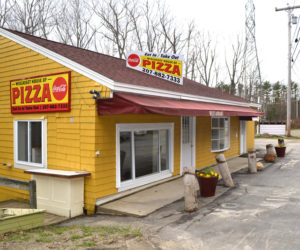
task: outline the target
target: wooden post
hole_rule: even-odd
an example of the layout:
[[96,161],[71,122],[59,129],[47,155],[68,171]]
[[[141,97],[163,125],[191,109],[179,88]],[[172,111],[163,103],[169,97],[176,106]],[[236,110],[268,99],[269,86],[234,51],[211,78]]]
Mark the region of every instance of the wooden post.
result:
[[192,212],[198,209],[197,192],[197,184],[198,186],[197,180],[195,175],[195,171],[194,167],[184,167],[184,175],[183,179],[184,185],[184,191],[185,211],[188,212]]
[[228,187],[234,187],[234,184],[232,179],[231,174],[228,167],[225,157],[223,154],[220,154],[216,156],[216,160],[218,164],[219,171],[221,175],[224,182],[224,185]]
[[248,171],[251,173],[257,173],[256,158],[256,150],[252,148],[248,150]]
[[37,207],[36,189],[36,181],[34,180],[30,180],[29,182],[29,186],[30,202],[30,208],[32,208],[36,209]]

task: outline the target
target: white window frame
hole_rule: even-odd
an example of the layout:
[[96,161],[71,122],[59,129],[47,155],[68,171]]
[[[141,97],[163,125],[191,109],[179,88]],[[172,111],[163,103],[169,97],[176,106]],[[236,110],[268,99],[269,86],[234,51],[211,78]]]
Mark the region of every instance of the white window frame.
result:
[[[220,152],[228,150],[230,147],[231,142],[230,139],[231,139],[230,132],[231,128],[230,121],[230,117],[225,117],[226,116],[222,117],[211,117],[211,152]],[[228,120],[228,146],[221,149],[219,149],[213,150],[212,147],[212,141],[216,139],[212,139],[212,133],[213,125],[212,123],[213,119],[225,119],[227,118]],[[225,120],[224,123],[225,125]]]
[[[133,123],[131,124],[116,124],[116,187],[119,192],[123,191],[153,182],[158,181],[165,178],[171,177],[174,170],[173,158],[174,142],[174,123]],[[158,173],[154,173],[143,177],[136,178],[126,181],[121,182],[121,178],[120,151],[120,132],[133,132],[149,130],[162,130],[165,129],[169,131],[169,144],[168,142],[169,150],[169,169],[162,171]],[[131,158],[133,156],[132,167],[133,172],[134,170],[134,149],[133,148]],[[132,146],[134,148],[133,143]]]
[[[15,168],[24,169],[26,169],[47,168],[47,120],[45,119],[31,119],[23,120],[19,119],[21,120],[14,120],[14,166]],[[18,122],[41,122],[41,136],[42,150],[41,154],[42,158],[42,163],[35,163],[23,161],[19,161],[18,158]]]

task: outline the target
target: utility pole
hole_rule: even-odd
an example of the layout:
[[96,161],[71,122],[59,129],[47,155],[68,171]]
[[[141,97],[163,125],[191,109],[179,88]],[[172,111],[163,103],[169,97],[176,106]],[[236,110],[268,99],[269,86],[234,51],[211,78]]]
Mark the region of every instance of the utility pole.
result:
[[300,6],[292,6],[294,7],[276,8],[275,7],[275,11],[287,11],[288,17],[288,69],[287,96],[287,117],[286,126],[287,130],[286,132],[286,136],[289,137],[291,136],[291,60],[292,62],[291,53],[291,33],[292,15],[292,11],[295,9],[300,8]]

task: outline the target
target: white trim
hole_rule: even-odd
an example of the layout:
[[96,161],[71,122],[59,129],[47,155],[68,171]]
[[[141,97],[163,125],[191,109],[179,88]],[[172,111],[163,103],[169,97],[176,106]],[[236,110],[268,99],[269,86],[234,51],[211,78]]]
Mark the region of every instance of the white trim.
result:
[[[240,120],[240,155],[246,153],[247,149],[247,130],[246,121],[244,120]],[[242,128],[244,125],[244,134],[242,137],[242,132],[243,132]],[[244,142],[242,144],[242,138],[244,138]]]
[[[139,186],[148,184],[152,182],[160,180],[172,176],[174,169],[174,127],[174,123],[124,123],[122,124],[116,124],[116,187],[119,192],[134,188]],[[127,131],[132,133],[136,131],[149,130],[160,130],[163,129],[167,129],[169,132],[169,169],[158,173],[156,173],[142,177],[137,178],[133,180],[129,180],[121,183],[120,169],[121,171],[120,160],[120,132]],[[133,160],[132,163],[134,167],[134,157],[132,156]],[[134,154],[133,149],[131,154]],[[131,145],[133,146],[133,142]]]
[[255,103],[250,103],[250,107],[259,108],[261,108],[261,104]]
[[43,55],[79,73],[105,86],[111,89],[114,89],[114,81],[90,69],[63,56],[48,49],[19,36],[1,28],[0,29],[0,35],[1,35],[19,44]]
[[[14,166],[15,168],[24,169],[32,169],[43,168],[47,168],[47,120],[45,119],[29,119],[25,120],[21,119],[19,120],[14,120],[14,130],[13,128],[14,134]],[[18,133],[17,124],[19,121],[26,122],[41,122],[41,130],[42,150],[41,155],[42,153],[42,164],[29,162],[19,161],[18,158]],[[29,125],[28,128],[29,130]]]
[[212,103],[230,105],[245,107],[251,107],[250,103],[233,101],[202,96],[187,94],[179,92],[171,91],[160,89],[129,84],[117,82],[115,82],[115,86],[114,91],[118,91],[127,93],[131,93],[138,94],[154,96],[184,100]]
[[194,117],[196,116],[192,117],[193,127],[193,136],[194,134],[193,139],[193,156],[192,163],[193,161],[193,165],[196,169],[196,117]]
[[123,186],[118,187],[118,192],[120,192],[128,190],[134,188],[154,182],[167,178],[171,177],[172,175],[173,174],[168,171],[164,171],[160,173],[157,173],[143,177],[139,178],[134,181],[130,181],[126,182],[126,185],[121,185]]
[[[222,152],[227,150],[230,149],[231,141],[231,121],[230,117],[224,116],[222,117],[211,117],[211,133],[210,131],[211,137],[211,152],[213,153],[218,152]],[[228,147],[222,148],[224,149],[212,150],[212,119],[214,118],[228,118],[228,124],[229,122],[228,127],[229,131],[227,132],[229,132],[228,136],[229,138],[229,142]]]
[[[192,166],[195,167],[196,167],[196,118],[195,116],[191,116],[192,124],[192,143],[193,147],[192,152],[193,156],[192,157]],[[183,137],[183,131],[182,120],[183,116],[181,116],[181,126],[180,147],[180,175],[184,174],[183,173],[183,157],[182,144],[183,140],[182,135]]]

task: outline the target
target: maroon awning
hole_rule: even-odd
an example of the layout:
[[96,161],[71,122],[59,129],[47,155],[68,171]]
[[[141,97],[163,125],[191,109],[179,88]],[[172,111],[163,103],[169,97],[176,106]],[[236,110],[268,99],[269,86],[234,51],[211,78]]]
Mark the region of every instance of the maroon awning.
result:
[[98,100],[98,114],[101,115],[128,114],[150,114],[148,113],[156,114],[178,116],[247,116],[256,117],[264,114],[248,107],[244,107],[211,103],[201,102],[182,100],[160,97],[147,96],[134,94],[122,93],[114,93],[114,97],[111,99],[103,99]]

